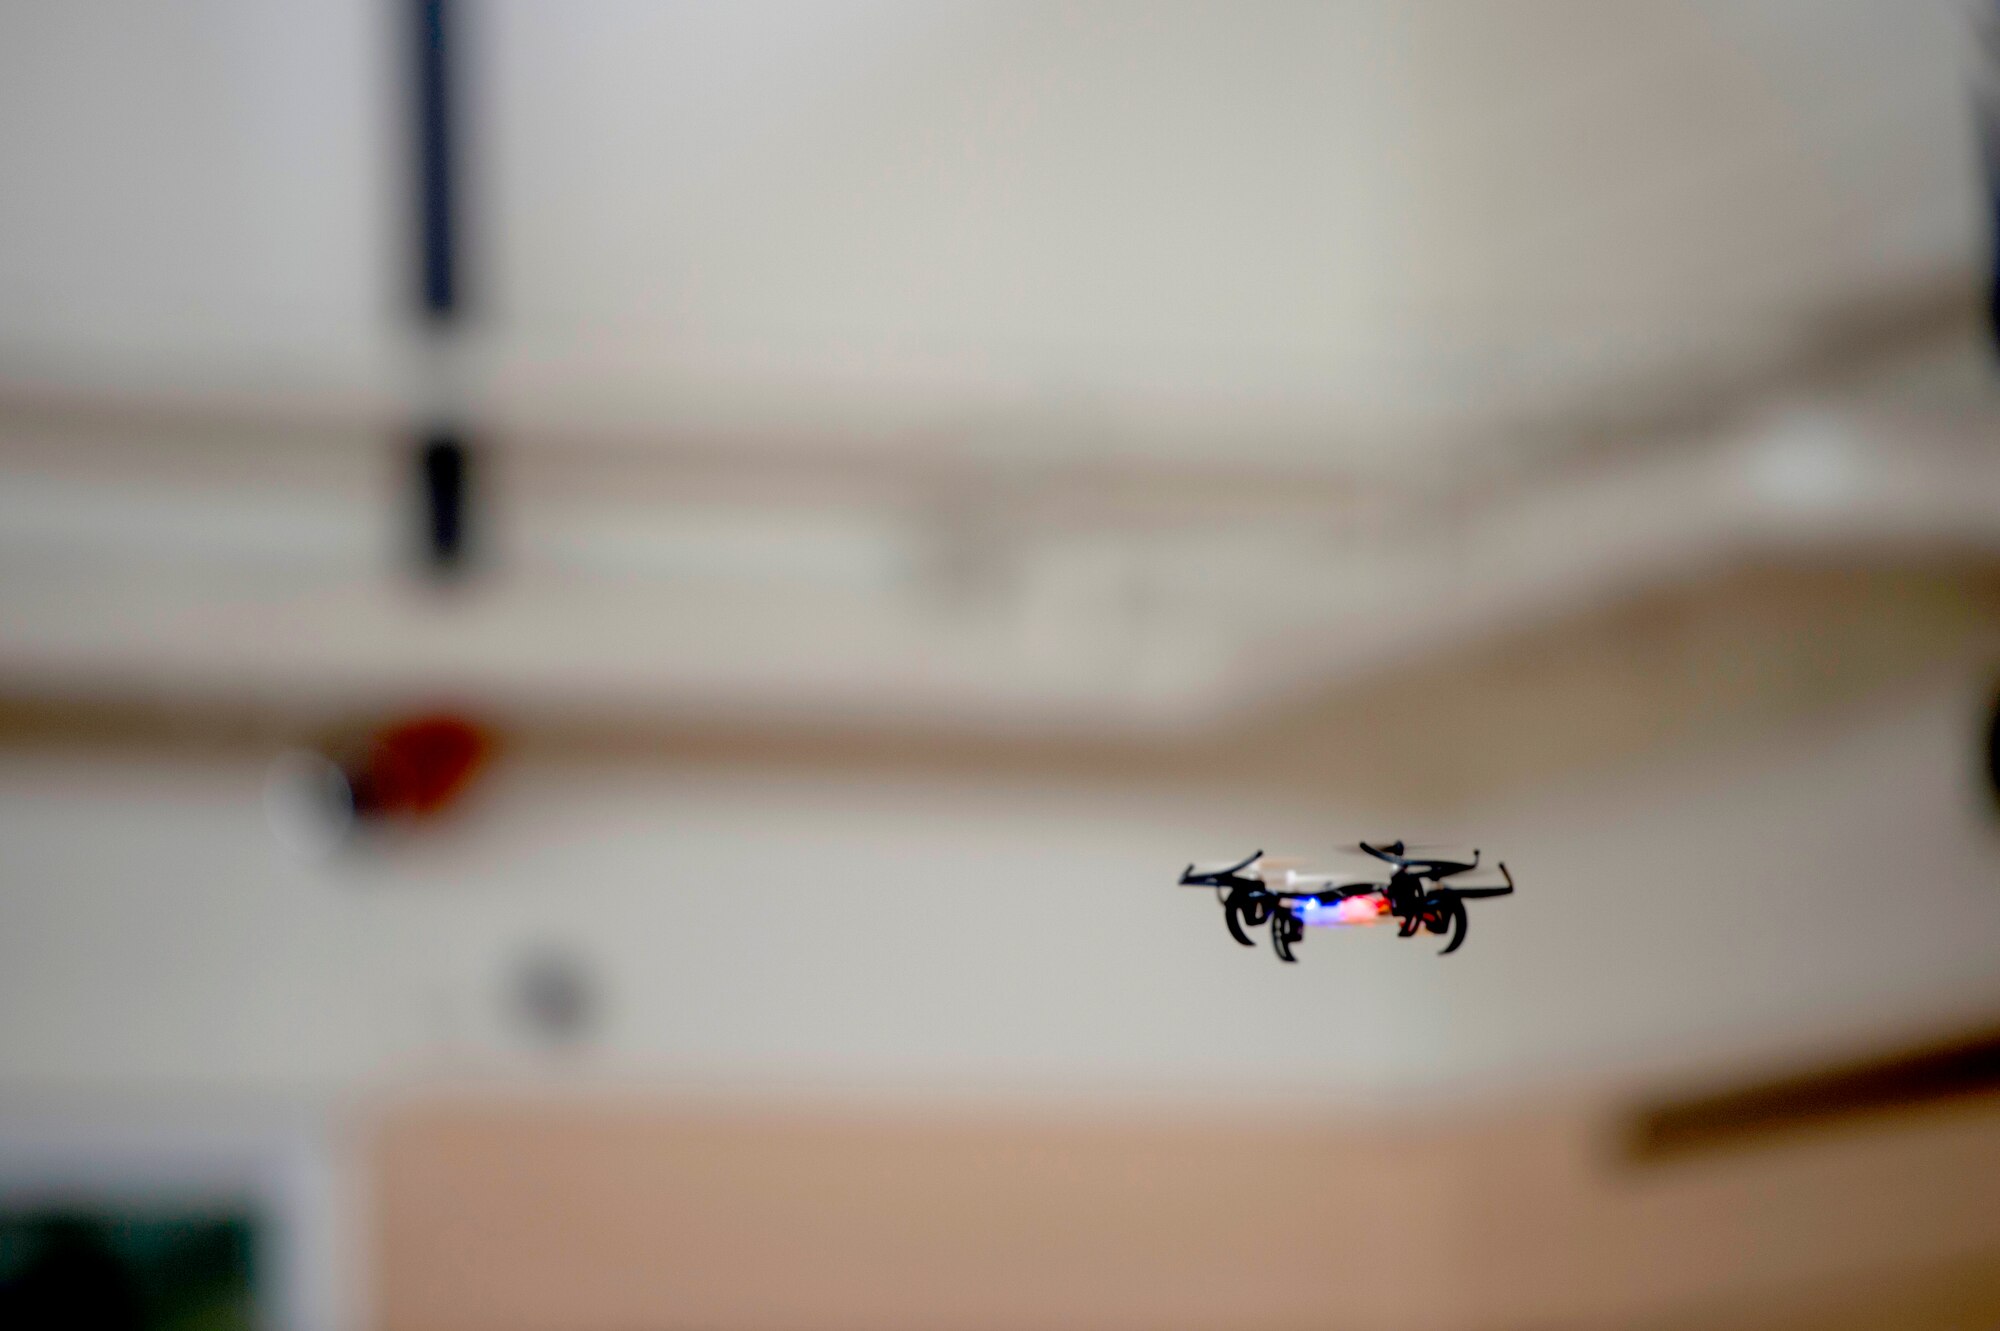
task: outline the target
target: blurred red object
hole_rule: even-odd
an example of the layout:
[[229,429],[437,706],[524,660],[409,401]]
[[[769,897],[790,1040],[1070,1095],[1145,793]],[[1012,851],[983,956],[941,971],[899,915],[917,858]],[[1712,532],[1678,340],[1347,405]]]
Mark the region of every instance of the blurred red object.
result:
[[466,719],[448,715],[432,715],[394,724],[375,734],[362,767],[349,773],[355,814],[365,817],[397,814],[429,817],[446,809],[463,793],[481,769],[493,746],[486,732]]

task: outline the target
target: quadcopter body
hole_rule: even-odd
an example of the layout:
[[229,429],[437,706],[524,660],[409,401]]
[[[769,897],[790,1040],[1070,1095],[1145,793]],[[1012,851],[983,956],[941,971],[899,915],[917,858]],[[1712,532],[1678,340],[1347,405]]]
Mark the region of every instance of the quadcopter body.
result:
[[1502,884],[1465,887],[1450,881],[1480,868],[1480,855],[1475,849],[1470,860],[1416,855],[1399,841],[1378,847],[1362,841],[1358,850],[1388,867],[1369,877],[1301,873],[1288,862],[1267,860],[1261,850],[1226,869],[1199,870],[1191,863],[1179,880],[1182,886],[1214,888],[1223,907],[1227,929],[1240,945],[1256,946],[1246,930],[1269,925],[1274,950],[1283,962],[1296,962],[1294,948],[1308,927],[1362,927],[1394,923],[1399,937],[1410,938],[1421,932],[1451,936],[1439,955],[1448,955],[1463,945],[1468,925],[1465,901],[1511,894],[1515,886],[1504,862],[1496,865]]

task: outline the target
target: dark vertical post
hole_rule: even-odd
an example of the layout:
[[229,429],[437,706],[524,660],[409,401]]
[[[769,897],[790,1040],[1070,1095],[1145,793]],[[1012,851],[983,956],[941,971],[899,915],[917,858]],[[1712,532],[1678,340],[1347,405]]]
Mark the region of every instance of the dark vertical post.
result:
[[1989,335],[2000,348],[2000,0],[1980,0],[1971,15],[1976,48],[1976,67],[1974,73],[1974,103],[1975,127],[1984,169],[1984,194],[1988,209],[1986,227],[1989,266],[1985,296]]
[[[1986,229],[1988,269],[1986,295],[1987,331],[1994,350],[2000,350],[2000,0],[1980,0],[1972,15],[1977,48],[1974,93],[1975,126],[1984,169],[1984,193],[1987,206]],[[1983,738],[1985,776],[1989,794],[2000,804],[2000,685],[1996,683]]]
[[440,572],[459,568],[466,548],[466,501],[469,479],[469,453],[461,442],[450,434],[434,434],[418,446],[418,462],[425,501],[425,532],[428,563]]
[[[457,126],[462,106],[456,79],[455,37],[457,9],[452,0],[405,0],[412,75],[411,128],[416,312],[439,344],[454,335],[463,315],[461,138]],[[476,532],[469,517],[475,482],[474,451],[464,436],[462,423],[448,418],[426,422],[411,459],[412,479],[421,497],[421,545],[425,565],[434,575],[451,576],[465,569]]]
[[1995,685],[1991,709],[1984,738],[1984,760],[1989,794],[2000,803],[2000,685]]
[[414,158],[418,220],[418,296],[421,309],[431,320],[450,321],[458,308],[457,233],[457,190],[450,45],[451,13],[447,0],[407,0],[412,26],[415,84]]

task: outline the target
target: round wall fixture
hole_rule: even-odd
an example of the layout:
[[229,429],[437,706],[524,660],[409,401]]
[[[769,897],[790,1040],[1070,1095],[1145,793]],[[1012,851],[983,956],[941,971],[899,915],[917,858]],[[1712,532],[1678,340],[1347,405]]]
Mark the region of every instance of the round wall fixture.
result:
[[598,985],[594,969],[584,955],[565,947],[543,944],[524,949],[515,959],[507,979],[507,1003],[515,1027],[531,1042],[546,1048],[565,1048],[578,1046],[591,1035],[599,1010]]

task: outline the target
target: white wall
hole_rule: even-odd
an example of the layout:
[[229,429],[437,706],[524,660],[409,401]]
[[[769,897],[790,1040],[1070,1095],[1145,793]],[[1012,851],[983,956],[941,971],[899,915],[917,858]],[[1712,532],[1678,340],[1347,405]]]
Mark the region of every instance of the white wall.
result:
[[1225,794],[1115,792],[1055,781],[880,777],[866,781],[737,770],[503,768],[474,817],[434,840],[326,867],[288,861],[266,832],[257,766],[6,756],[0,779],[0,1090],[193,1088],[320,1097],[374,1078],[527,1067],[495,1011],[501,970],[523,944],[552,938],[598,959],[608,1000],[602,1040],[576,1070],[741,1090],[799,1085],[860,1092],[1233,1095],[1304,1090],[1335,1095],[1597,1073],[1921,1024],[2000,1003],[2000,832],[1973,785],[1970,749],[1979,691],[1968,678],[1818,727],[1534,793],[1450,827],[1509,857],[1523,893],[1475,912],[1469,945],[1446,962],[1385,935],[1313,934],[1296,968],[1230,944],[1211,899],[1169,886],[1186,859],[1264,847],[1312,851],[1380,829],[1333,810],[1259,808]]
[[1534,869],[1541,891],[1520,897],[1520,910],[1491,912],[1477,966],[1453,970],[1434,1043],[1439,1071],[1481,1079],[1523,1079],[1539,1071],[1614,1077],[1651,1067],[1708,1066],[1764,1056],[1842,1057],[1874,1043],[1949,1033],[1957,1023],[1989,1020],[2000,1004],[2000,818],[1979,769],[1992,680],[1974,669],[1863,710],[1795,721],[1786,732],[1745,740],[1733,753],[1689,753],[1646,768],[1573,781],[1479,813],[1480,833]]

